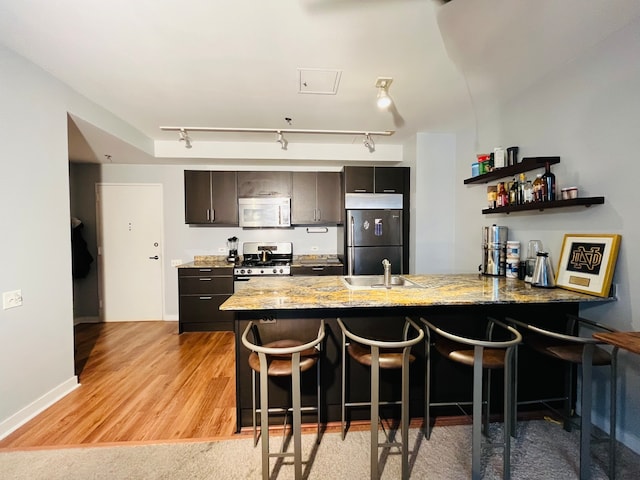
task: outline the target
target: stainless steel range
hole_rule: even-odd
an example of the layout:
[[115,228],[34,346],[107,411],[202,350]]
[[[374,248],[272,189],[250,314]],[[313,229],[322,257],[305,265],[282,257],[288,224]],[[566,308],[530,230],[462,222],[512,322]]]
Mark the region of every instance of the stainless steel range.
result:
[[291,242],[244,242],[242,249],[242,262],[234,268],[234,292],[247,285],[247,283],[252,277],[267,276],[287,276],[291,275],[291,264],[293,257]]

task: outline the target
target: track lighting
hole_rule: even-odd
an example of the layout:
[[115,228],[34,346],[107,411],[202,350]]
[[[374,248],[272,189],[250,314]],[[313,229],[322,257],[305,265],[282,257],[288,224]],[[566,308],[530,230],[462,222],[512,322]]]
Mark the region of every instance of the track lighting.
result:
[[281,131],[277,131],[277,139],[276,141],[281,144],[281,149],[283,150],[287,150],[288,142],[284,137]]
[[189,149],[192,148],[191,140],[189,136],[187,131],[184,129],[179,129],[179,141],[184,141],[185,143],[185,148]]
[[363,143],[365,147],[369,150],[370,153],[373,153],[375,150],[375,143],[373,139],[369,133],[366,133],[365,136]]
[[236,133],[276,133],[276,142],[281,144],[282,150],[287,150],[288,142],[284,137],[284,133],[291,134],[308,134],[331,135],[340,135],[365,136],[364,145],[372,153],[375,149],[375,144],[373,140],[373,135],[384,136],[392,136],[396,131],[376,131],[370,132],[366,131],[346,130],[325,130],[303,129],[290,129],[248,128],[210,127],[190,127],[168,126],[161,126],[160,129],[164,131],[177,131],[179,134],[179,141],[185,141],[185,148],[192,148],[191,141],[188,132],[191,131],[203,132]]
[[387,109],[392,104],[392,100],[388,92],[389,87],[393,80],[392,78],[386,77],[378,77],[375,85],[378,89],[377,102],[377,106],[381,109]]

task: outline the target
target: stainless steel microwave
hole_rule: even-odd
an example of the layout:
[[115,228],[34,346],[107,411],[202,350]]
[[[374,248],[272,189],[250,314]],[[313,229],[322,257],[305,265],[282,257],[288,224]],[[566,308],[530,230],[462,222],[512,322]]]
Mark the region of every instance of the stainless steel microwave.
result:
[[291,199],[288,197],[255,197],[251,198],[238,198],[239,216],[239,223],[240,227],[291,227]]

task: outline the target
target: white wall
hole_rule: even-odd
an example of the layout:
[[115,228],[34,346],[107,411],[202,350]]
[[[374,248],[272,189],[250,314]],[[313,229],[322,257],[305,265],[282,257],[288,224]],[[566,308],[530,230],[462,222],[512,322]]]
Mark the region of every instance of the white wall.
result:
[[22,290],[23,306],[8,310],[0,310],[0,424],[0,435],[11,429],[25,417],[34,414],[28,407],[37,409],[73,388],[77,383],[74,375],[68,170],[66,132],[66,111],[62,87],[41,71],[0,47],[0,126],[2,173],[0,177],[0,208],[2,223],[1,246],[0,291]]
[[[540,239],[551,254],[553,261],[557,262],[564,233],[622,233],[622,242],[614,280],[619,286],[618,301],[580,309],[583,315],[622,330],[640,330],[640,298],[632,293],[640,289],[640,262],[636,246],[640,243],[640,222],[638,214],[640,163],[636,158],[640,148],[638,129],[640,114],[640,20],[635,20],[629,25],[547,75],[514,98],[496,106],[494,111],[478,118],[478,138],[460,136],[458,146],[457,198],[468,204],[474,202],[473,213],[465,207],[456,209],[456,239],[464,242],[469,252],[479,252],[479,225],[499,224],[509,226],[509,238],[525,242],[531,239]],[[485,186],[462,186],[463,179],[470,176],[470,166],[475,152],[488,151],[497,146],[520,145],[522,156],[560,155],[561,163],[553,168],[559,188],[574,185],[579,187],[581,196],[605,196],[605,205],[588,208],[580,207],[503,215],[479,215],[485,204]],[[640,453],[640,364],[636,355],[620,352],[620,395],[622,407],[618,412],[619,439]],[[594,394],[595,410],[594,421],[601,426],[607,426],[607,375],[597,374]],[[463,258],[455,264],[463,265]]]
[[78,385],[74,370],[74,352],[71,259],[70,194],[67,137],[67,112],[74,112],[144,148],[150,149],[153,145],[128,125],[73,91],[39,68],[0,46],[0,136],[2,171],[0,178],[0,208],[2,223],[0,239],[0,292],[22,290],[23,306],[0,312],[0,437],[4,436]]

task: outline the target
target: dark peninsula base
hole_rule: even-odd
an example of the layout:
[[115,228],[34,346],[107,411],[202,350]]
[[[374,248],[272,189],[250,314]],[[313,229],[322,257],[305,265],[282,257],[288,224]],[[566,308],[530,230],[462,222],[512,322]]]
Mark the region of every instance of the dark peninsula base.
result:
[[[547,326],[565,322],[566,314],[578,314],[578,303],[566,303],[518,304],[499,304],[448,306],[332,309],[270,310],[238,311],[235,325],[236,341],[237,428],[251,426],[251,373],[248,363],[249,352],[239,340],[249,320],[258,322],[262,343],[286,337],[309,340],[315,337],[320,319],[325,319],[327,334],[322,358],[321,373],[322,391],[321,422],[340,422],[341,376],[341,333],[336,321],[339,316],[356,335],[385,339],[400,338],[405,316],[430,318],[431,322],[445,324],[448,329],[461,334],[482,336],[485,327],[484,319],[489,316],[499,319],[509,316]],[[564,396],[565,372],[552,361],[520,347],[518,375],[518,401],[557,398]],[[432,360],[432,403],[470,402],[472,397],[472,369],[440,358],[436,351]],[[410,369],[410,411],[413,418],[424,417],[425,344],[418,344],[412,351],[416,358]],[[369,400],[370,384],[369,369],[350,361],[349,402],[365,402]],[[381,401],[400,399],[400,377],[397,371],[381,371]],[[274,378],[270,384],[270,406],[288,407],[290,383],[289,378]],[[302,374],[302,405],[315,405],[315,375],[312,371]],[[502,378],[497,374],[492,384],[492,411],[499,413],[502,407]],[[368,419],[368,408],[349,409],[349,419]],[[459,408],[442,406],[434,410],[435,415],[459,414]],[[315,415],[303,416],[303,422],[315,422]],[[382,410],[382,415],[395,417],[396,412]],[[281,423],[276,416],[273,423]]]

